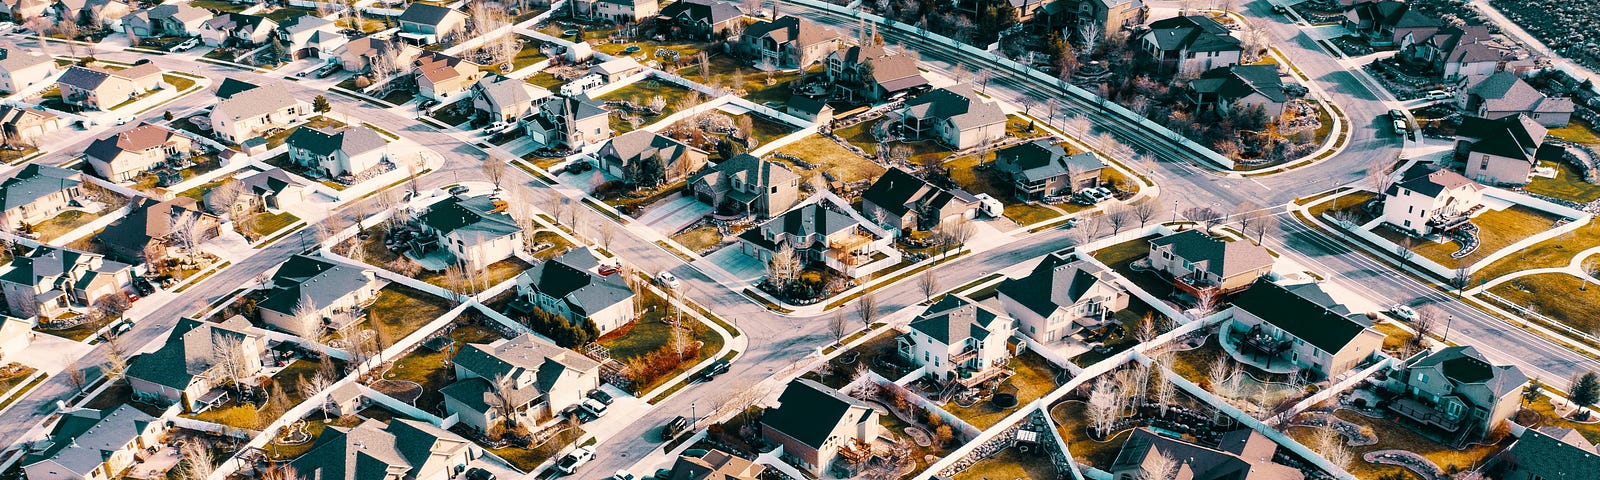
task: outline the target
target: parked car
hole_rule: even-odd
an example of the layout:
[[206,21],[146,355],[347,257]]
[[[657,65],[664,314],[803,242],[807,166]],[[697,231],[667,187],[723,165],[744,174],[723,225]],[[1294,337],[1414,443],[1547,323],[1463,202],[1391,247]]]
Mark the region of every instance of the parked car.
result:
[[689,423],[687,418],[682,416],[677,416],[668,422],[662,429],[662,440],[667,441],[682,433],[687,428]]
[[456,185],[451,187],[446,190],[447,193],[453,195],[458,195],[466,193],[470,189],[466,186],[462,185]]
[[173,47],[170,51],[177,52],[183,52],[194,48],[199,45],[199,38],[192,38]]
[[598,401],[603,404],[609,406],[614,402],[614,398],[611,395],[600,389],[595,389],[588,394],[588,398]]
[[672,474],[672,469],[658,469],[653,477],[656,480],[666,480],[670,478]]
[[616,267],[611,265],[601,265],[597,272],[603,276],[608,276],[612,274],[616,273],[620,270]]
[[468,480],[496,480],[496,477],[493,473],[481,468],[475,467],[468,469],[465,473],[465,478]]
[[636,477],[632,474],[624,470],[618,470],[611,478],[610,476],[611,480],[635,480]]
[[315,73],[316,78],[325,78],[332,75],[343,68],[342,65],[335,63],[331,63],[317,69]]
[[580,404],[580,409],[589,413],[597,418],[604,416],[608,409],[607,405],[596,400],[592,399],[588,399]]
[[674,275],[667,271],[662,271],[656,276],[656,280],[662,285],[667,287],[670,289],[676,289],[680,286],[680,282]]
[[6,31],[8,32],[13,30],[18,26],[11,22],[0,22],[0,31]]
[[561,458],[556,466],[558,471],[565,474],[573,474],[579,468],[593,459],[595,455],[595,451],[593,446],[584,446],[572,452]]
[[1389,117],[1392,119],[1404,119],[1405,117],[1404,112],[1400,109],[1390,109],[1388,112]]
[[432,99],[427,99],[419,102],[419,108],[425,110],[439,104],[439,101]]
[[1426,100],[1442,100],[1451,98],[1452,96],[1450,93],[1442,90],[1434,90],[1426,92]]
[[1397,304],[1390,307],[1387,313],[1396,318],[1408,322],[1417,320],[1418,316],[1417,312],[1408,306],[1401,304]]
[[718,375],[725,373],[729,370],[730,364],[727,360],[719,359],[701,371],[699,375],[702,380],[709,381],[713,379]]

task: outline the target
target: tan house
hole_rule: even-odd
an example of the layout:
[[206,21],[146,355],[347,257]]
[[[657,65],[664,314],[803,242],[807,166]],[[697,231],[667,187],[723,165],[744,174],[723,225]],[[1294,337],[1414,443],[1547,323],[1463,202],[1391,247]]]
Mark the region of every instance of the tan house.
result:
[[878,235],[851,215],[834,210],[818,203],[809,203],[791,209],[739,235],[739,250],[764,264],[768,264],[777,252],[785,248],[792,249],[796,259],[803,264],[824,267],[854,278],[857,274],[857,267],[868,262],[872,253],[887,245],[892,239]]
[[198,36],[203,29],[205,23],[215,17],[211,11],[184,3],[164,4],[149,8],[135,11],[122,19],[124,31],[131,35],[140,37],[191,36]]
[[128,130],[95,140],[84,150],[84,157],[98,176],[116,182],[130,181],[141,174],[165,165],[168,160],[188,158],[193,149],[193,140],[164,127],[150,124],[142,124]]
[[771,21],[761,21],[746,27],[735,46],[735,52],[749,59],[753,65],[776,69],[803,68],[821,61],[838,49],[842,37],[837,31],[803,18],[787,15]]
[[854,98],[874,102],[905,92],[928,87],[928,81],[921,73],[913,56],[896,51],[891,51],[880,45],[845,47],[830,53],[825,61],[827,76],[833,87],[835,94],[847,98]]
[[1193,294],[1210,291],[1226,293],[1249,287],[1259,278],[1270,272],[1276,260],[1266,249],[1247,240],[1230,241],[1213,237],[1197,229],[1191,229],[1151,240],[1149,260],[1153,268],[1166,273],[1174,279],[1174,285],[1181,291]]
[[127,368],[126,378],[133,391],[133,398],[150,403],[165,405],[179,404],[184,412],[200,412],[227,402],[235,375],[238,381],[253,385],[266,362],[271,362],[266,339],[255,333],[249,322],[240,316],[234,316],[223,322],[216,323],[184,318],[178,320],[158,350],[134,357]]
[[124,404],[112,409],[101,410],[81,409],[64,412],[59,420],[51,428],[47,441],[36,442],[37,450],[27,450],[20,463],[27,478],[31,480],[109,480],[119,478],[125,470],[137,463],[147,449],[163,447],[160,439],[165,431],[165,423],[129,405]]
[[1057,0],[1045,3],[1041,8],[1047,17],[1048,25],[1054,28],[1061,28],[1062,38],[1081,38],[1085,25],[1096,25],[1101,37],[1122,32],[1136,26],[1144,24],[1147,19],[1149,8],[1140,0]]
[[1196,480],[1302,480],[1306,477],[1299,469],[1273,461],[1279,447],[1272,439],[1251,429],[1244,429],[1222,434],[1216,447],[1202,446],[1182,438],[1177,438],[1148,427],[1141,427],[1135,429],[1120,448],[1109,470],[1113,478],[1124,480],[1140,479],[1154,468],[1175,468],[1178,478]]
[[[599,168],[631,185],[652,186],[677,182],[703,167],[709,161],[707,153],[664,135],[641,129],[612,138],[596,153]],[[646,163],[660,168],[641,168]]]
[[712,449],[705,454],[697,457],[684,455],[678,457],[665,480],[758,480],[767,467],[717,449]]
[[108,250],[108,254],[119,260],[137,264],[145,261],[145,246],[150,245],[159,246],[174,254],[199,248],[201,244],[220,235],[221,219],[202,210],[198,201],[187,197],[177,196],[169,200],[159,202],[148,198],[139,198],[127,215],[105,227],[94,239]]
[[1222,331],[1221,340],[1233,347],[1226,350],[1238,360],[1273,371],[1288,370],[1313,380],[1336,377],[1356,367],[1380,351],[1386,335],[1370,327],[1364,313],[1354,312],[1336,302],[1317,283],[1282,285],[1263,279],[1232,300],[1231,318]]
[[369,35],[353,39],[334,49],[332,54],[347,72],[364,73],[369,72],[375,63],[382,64],[401,71],[422,53],[422,49],[391,39],[374,37]]
[[458,57],[432,51],[425,51],[413,61],[415,66],[413,72],[419,93],[423,97],[446,103],[466,92],[486,74],[480,70],[480,65]]
[[865,403],[812,380],[798,378],[789,384],[778,399],[779,407],[767,409],[760,422],[763,438],[780,446],[775,453],[813,476],[822,477],[838,458],[838,449],[858,440],[869,444],[878,438],[880,428],[878,411]]
[[515,122],[532,113],[535,107],[536,96],[540,99],[549,96],[549,92],[529,84],[521,79],[494,74],[483,77],[470,87],[470,93],[473,108],[494,122]]
[[1490,119],[1496,119],[1517,115],[1525,115],[1540,125],[1549,128],[1559,128],[1567,125],[1576,108],[1572,99],[1565,97],[1550,97],[1539,91],[1510,71],[1501,71],[1480,80],[1463,91],[1458,97],[1458,107],[1475,116]]
[[1400,396],[1387,404],[1389,410],[1444,436],[1450,444],[1457,445],[1477,441],[1489,435],[1520,409],[1522,387],[1528,383],[1528,377],[1514,365],[1494,365],[1472,346],[1453,346],[1414,356],[1393,375],[1391,385]]
[[362,480],[400,478],[411,480],[447,480],[474,464],[485,453],[475,443],[424,421],[396,418],[386,422],[369,418],[355,427],[328,426],[318,437],[307,452],[290,462],[288,466],[304,478],[326,480]]
[[228,46],[249,47],[263,44],[269,41],[279,25],[272,20],[262,16],[231,12],[225,12],[206,21],[200,27],[199,35],[206,46]]
[[310,105],[291,94],[282,84],[274,82],[237,92],[220,100],[212,109],[210,116],[211,127],[217,139],[236,144],[241,144],[268,128],[286,128],[312,113]]
[[934,90],[906,101],[900,109],[894,112],[893,126],[900,128],[900,133],[908,138],[937,140],[956,150],[965,150],[998,141],[1005,137],[1007,116],[1003,110],[994,100],[981,96],[967,84],[959,84]]
[[1115,321],[1112,314],[1128,307],[1130,295],[1127,290],[1114,282],[1108,273],[1091,263],[1078,259],[1071,254],[1056,253],[1046,256],[1027,276],[1007,279],[997,286],[997,294],[1006,314],[1017,320],[1017,331],[1040,342],[1056,342]]
[[761,160],[748,154],[741,154],[705,170],[689,181],[689,185],[696,199],[717,208],[719,212],[749,213],[759,219],[770,218],[788,210],[799,201],[799,176],[780,164]]
[[539,101],[536,111],[524,119],[525,130],[531,142],[546,148],[561,149],[575,149],[610,139],[613,132],[610,126],[609,113],[601,103],[580,95],[576,96],[549,96]]
[[47,111],[10,105],[0,105],[0,134],[4,143],[10,145],[35,145],[44,136],[60,129],[62,125],[62,119],[55,114]]
[[57,66],[51,57],[32,49],[22,48],[8,42],[0,44],[0,90],[9,94],[44,82],[57,72]]
[[1545,127],[1525,115],[1519,114],[1494,120],[1469,116],[1463,118],[1456,131],[1455,142],[1455,157],[1465,163],[1465,176],[1479,183],[1491,185],[1525,185],[1530,182],[1533,169],[1538,163],[1537,154],[1548,131]]
[[0,288],[4,293],[11,316],[26,317],[54,318],[71,310],[83,310],[106,296],[120,294],[129,289],[132,273],[129,265],[105,259],[103,255],[44,245],[26,255],[16,257],[7,265],[0,267]]
[[131,100],[145,93],[160,88],[162,80],[162,70],[153,63],[147,63],[121,70],[112,71],[93,67],[73,66],[67,69],[57,80],[57,85],[60,89],[62,100],[67,103],[95,110],[105,110]]
[[24,224],[34,224],[54,217],[71,207],[78,206],[81,193],[82,176],[81,172],[30,162],[10,178],[0,182],[0,220],[9,228],[18,228]]
[[1052,139],[1047,138],[1003,148],[996,152],[993,168],[1011,183],[1014,192],[1018,199],[1031,201],[1070,196],[1084,189],[1099,186],[1102,173],[1107,167],[1097,154],[1088,151],[1068,156],[1065,148]]

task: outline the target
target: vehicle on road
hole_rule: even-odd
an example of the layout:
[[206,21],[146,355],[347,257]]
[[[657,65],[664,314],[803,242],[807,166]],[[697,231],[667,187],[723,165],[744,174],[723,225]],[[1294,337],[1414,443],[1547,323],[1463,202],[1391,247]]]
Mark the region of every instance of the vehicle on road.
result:
[[15,29],[17,25],[11,22],[0,22],[0,31],[9,32]]
[[446,192],[452,195],[460,195],[465,193],[469,191],[469,187],[462,185],[455,185],[447,189]]
[[1392,119],[1404,119],[1405,117],[1404,112],[1400,109],[1390,109],[1388,112],[1388,116]]
[[687,418],[682,416],[677,416],[668,422],[662,429],[662,441],[668,441],[680,434],[687,428],[689,423]]
[[719,375],[725,373],[729,370],[730,364],[726,359],[720,359],[707,367],[698,374],[702,381],[710,381]]
[[125,125],[134,119],[132,117],[122,117],[117,119],[116,124],[117,126]]
[[1418,318],[1418,313],[1408,306],[1401,304],[1397,304],[1388,308],[1388,313],[1392,316],[1398,319],[1409,322],[1414,321]]
[[1450,93],[1442,90],[1434,90],[1426,92],[1426,100],[1442,100],[1451,98],[1452,96]]
[[595,455],[595,451],[593,446],[584,446],[568,454],[560,459],[556,466],[558,471],[564,474],[573,474],[579,468],[593,459]]
[[632,474],[624,470],[619,470],[609,479],[614,480],[635,480],[636,477]]
[[493,473],[481,468],[475,467],[468,469],[465,473],[465,478],[468,480],[496,480],[496,477]]
[[666,480],[670,478],[672,474],[672,469],[658,469],[654,474],[653,478],[657,480]]
[[663,271],[657,274],[656,279],[658,283],[671,289],[675,289],[679,288],[680,284],[679,280],[674,275],[667,271]]

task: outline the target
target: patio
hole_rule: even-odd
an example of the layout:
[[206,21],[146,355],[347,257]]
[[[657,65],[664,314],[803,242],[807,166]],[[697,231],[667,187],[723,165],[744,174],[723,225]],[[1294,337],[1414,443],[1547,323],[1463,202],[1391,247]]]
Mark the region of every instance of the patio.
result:
[[1230,327],[1220,343],[1228,355],[1237,361],[1268,373],[1284,375],[1297,372],[1300,368],[1284,354],[1293,346],[1286,340],[1276,339],[1259,331],[1259,324],[1248,331],[1241,332]]
[[177,448],[170,445],[164,445],[157,451],[153,453],[139,452],[136,456],[140,461],[131,467],[126,478],[141,480],[151,480],[164,479],[169,471],[178,465],[182,457]]

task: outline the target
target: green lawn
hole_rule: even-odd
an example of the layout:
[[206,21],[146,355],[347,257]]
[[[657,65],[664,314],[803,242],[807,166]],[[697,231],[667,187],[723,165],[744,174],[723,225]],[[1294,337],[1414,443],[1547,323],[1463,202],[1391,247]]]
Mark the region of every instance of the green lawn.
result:
[[1570,421],[1564,418],[1560,418],[1554,411],[1553,406],[1547,398],[1542,397],[1530,405],[1525,406],[1526,410],[1539,414],[1535,421],[1522,422],[1519,418],[1519,422],[1527,424],[1531,427],[1552,426],[1574,429],[1591,442],[1600,442],[1600,423],[1583,423]]
[[0,368],[0,394],[7,392],[21,383],[36,371],[36,369],[16,362],[12,362]]
[[666,42],[659,42],[651,40],[619,43],[600,43],[594,47],[595,51],[615,56],[621,55],[629,47],[639,47],[639,51],[629,54],[634,56],[645,55],[652,59],[659,58],[654,56],[658,50],[666,49],[678,52],[681,61],[689,61],[708,45],[699,43],[670,41]]
[[269,238],[275,233],[299,221],[298,217],[288,212],[282,212],[278,213],[264,213],[256,215],[252,220],[253,225],[252,229],[257,239]]
[[[1469,265],[1521,240],[1553,228],[1559,217],[1545,212],[1521,206],[1514,206],[1501,210],[1488,211],[1473,217],[1472,222],[1479,227],[1479,247],[1471,253],[1459,259],[1451,258],[1451,254],[1460,248],[1458,243],[1452,240],[1441,243],[1423,242],[1413,245],[1412,251],[1447,268],[1455,268],[1458,264]],[[1398,242],[1405,236],[1391,228],[1378,228],[1374,232],[1393,242]]]
[[980,461],[953,476],[953,480],[993,480],[1016,479],[1045,479],[1061,477],[1050,458],[1036,452],[1022,453],[1016,448],[1006,448],[993,456]]
[[1489,288],[1490,292],[1518,305],[1532,310],[1584,332],[1594,331],[1600,324],[1600,287],[1575,276],[1562,273],[1542,273],[1517,278]]
[[[628,101],[640,106],[647,106],[655,96],[660,96],[666,101],[665,106],[658,115],[641,115],[642,120],[641,127],[677,112],[684,99],[690,97],[693,91],[675,84],[654,79],[644,79],[603,95],[596,99],[600,101]],[[615,135],[620,135],[634,130],[633,126],[621,112],[613,112],[609,119]]]
[[541,71],[526,78],[524,82],[537,86],[554,91],[567,82],[560,79],[548,72]]
[[1133,262],[1148,256],[1150,236],[1102,248],[1094,252],[1094,257],[1118,273],[1126,277],[1140,288],[1159,298],[1165,298],[1173,292],[1172,284],[1159,275],[1151,272],[1135,272],[1128,266]]
[[1583,250],[1600,245],[1600,222],[1592,222],[1572,232],[1542,241],[1526,249],[1496,261],[1477,272],[1474,276],[1482,282],[1510,273],[1527,269],[1561,267],[1569,264],[1575,254]]
[[[673,328],[680,328],[662,322],[671,314],[665,306],[665,301],[652,292],[646,291],[639,294],[646,296],[645,307],[637,320],[606,334],[596,342],[608,350],[613,358],[620,362],[652,352],[668,344]],[[633,390],[637,393],[649,391],[663,382],[676,376],[715,354],[723,347],[722,337],[689,316],[682,316],[681,325],[693,334],[692,339],[702,343],[698,356],[684,362],[674,370],[661,375],[642,385],[634,385]]]
[[163,74],[163,81],[172,86],[176,91],[181,92],[195,85],[196,81],[187,77],[171,74]]
[[1586,122],[1574,117],[1567,126],[1559,128],[1549,129],[1548,134],[1549,136],[1576,143],[1592,145],[1600,145],[1600,134],[1597,134]]
[[1565,162],[1544,162],[1543,166],[1551,166],[1557,170],[1556,178],[1536,177],[1526,187],[1528,192],[1571,201],[1578,203],[1588,203],[1600,197],[1600,185],[1589,183],[1584,179],[1581,171],[1569,163]]
[[253,3],[235,3],[222,0],[193,0],[190,4],[195,7],[220,11],[237,13],[242,12],[253,5]]
[[682,77],[711,86],[734,88],[735,94],[758,104],[769,102],[787,103],[791,93],[788,83],[799,76],[796,72],[774,72],[769,79],[767,73],[754,66],[748,65],[731,55],[720,54],[709,57],[709,76],[702,75],[700,66],[693,66],[681,69],[677,73]]
[[317,14],[314,10],[295,7],[279,7],[271,11],[260,15],[264,17],[270,19],[281,24],[287,20],[306,15],[313,15]]
[[1007,120],[1006,132],[1008,136],[1018,138],[1028,139],[1050,135],[1042,129],[1036,126],[1036,122],[1029,118],[1014,114],[1007,115]]
[[981,401],[969,407],[962,407],[953,402],[946,405],[945,409],[980,429],[988,429],[1024,405],[1047,394],[1058,386],[1055,380],[1054,368],[1047,360],[1035,353],[1027,352],[1012,359],[1007,366],[1015,371],[1014,375],[1005,381],[997,390],[1002,393],[1010,393],[1016,395],[1018,403],[1014,407],[1002,409],[995,406],[990,401]]
[[[488,265],[487,272],[490,285],[496,285],[513,277],[533,266],[515,256]],[[445,288],[453,288],[448,283],[442,271],[436,272],[426,271],[420,274],[417,278],[431,284]]]
[[465,343],[489,343],[502,337],[494,330],[479,326],[465,324],[456,327],[450,335],[453,341],[453,349],[435,351],[419,348],[394,361],[388,370],[382,374],[385,379],[414,382],[423,386],[423,393],[417,402],[417,406],[430,410],[444,398],[437,392],[450,381],[451,374],[447,365],[452,351],[458,351]]
[[447,300],[403,285],[391,283],[382,289],[368,309],[370,320],[382,331],[383,335],[390,342],[396,342],[447,312],[451,306]]
[[542,43],[530,37],[523,36],[519,36],[524,42],[522,47],[512,61],[513,70],[524,68],[536,64],[550,58],[544,55],[540,48]]
[[812,135],[779,148],[775,151],[796,156],[815,167],[814,169],[803,169],[789,160],[773,157],[769,159],[781,163],[797,173],[809,179],[826,171],[839,181],[850,182],[875,179],[886,171],[885,168],[846,149],[830,139],[817,135]]
[[1028,225],[1053,219],[1062,216],[1061,211],[1036,203],[1022,203],[1017,201],[1010,184],[1000,177],[994,169],[979,170],[975,168],[979,163],[979,156],[966,156],[947,161],[944,165],[953,181],[973,194],[984,193],[1004,203],[1004,215],[1020,225]]

